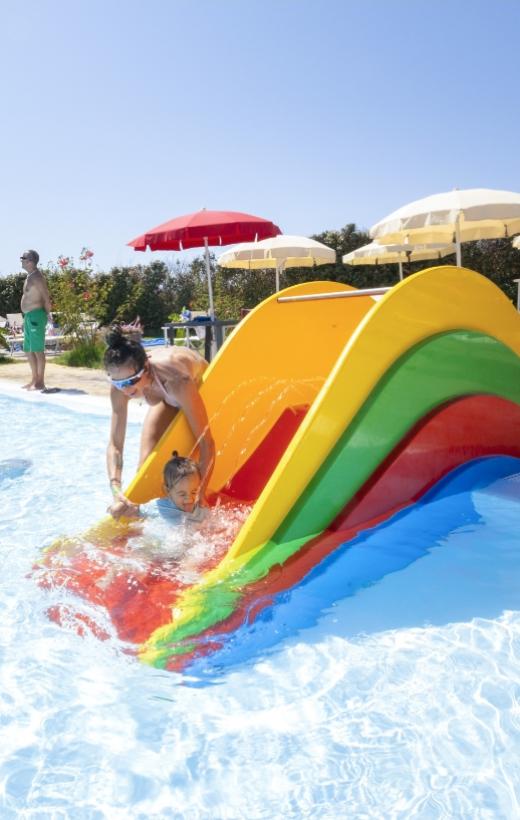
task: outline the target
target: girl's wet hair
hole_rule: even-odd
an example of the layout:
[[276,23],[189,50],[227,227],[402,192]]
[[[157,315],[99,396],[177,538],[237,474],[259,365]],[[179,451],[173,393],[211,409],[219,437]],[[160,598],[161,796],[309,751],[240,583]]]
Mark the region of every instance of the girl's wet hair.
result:
[[164,468],[163,475],[164,483],[167,490],[170,491],[179,480],[187,476],[195,474],[201,479],[201,473],[198,463],[187,457],[179,456],[178,451],[173,451],[171,459],[166,464]]
[[107,346],[104,356],[104,363],[105,367],[126,365],[130,359],[135,363],[137,370],[142,369],[146,363],[147,357],[144,347],[131,335],[124,332],[120,325],[113,325],[107,333],[105,339]]

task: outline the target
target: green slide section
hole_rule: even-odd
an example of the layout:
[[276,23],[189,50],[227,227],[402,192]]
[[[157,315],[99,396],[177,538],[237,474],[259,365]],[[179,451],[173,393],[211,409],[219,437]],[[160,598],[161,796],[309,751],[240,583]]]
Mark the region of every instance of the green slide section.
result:
[[331,453],[274,536],[274,541],[278,543],[305,541],[324,530],[414,425],[437,406],[460,396],[478,393],[494,394],[520,404],[520,358],[502,343],[486,335],[467,331],[460,331],[436,336],[411,349],[388,371],[339,440]]

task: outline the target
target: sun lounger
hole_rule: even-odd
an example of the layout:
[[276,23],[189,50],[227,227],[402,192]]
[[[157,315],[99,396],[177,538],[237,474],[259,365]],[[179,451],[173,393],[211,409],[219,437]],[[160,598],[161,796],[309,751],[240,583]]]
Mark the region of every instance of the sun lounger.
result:
[[7,322],[7,326],[13,334],[23,334],[23,327],[24,321],[22,313],[7,313],[6,316]]
[[45,341],[45,348],[50,350],[54,350],[54,352],[59,353],[61,349],[61,343],[67,338],[58,328],[52,327],[48,325],[46,330]]
[[11,356],[16,352],[21,351],[23,346],[23,317],[22,313],[6,313],[6,338],[9,348],[9,352]]

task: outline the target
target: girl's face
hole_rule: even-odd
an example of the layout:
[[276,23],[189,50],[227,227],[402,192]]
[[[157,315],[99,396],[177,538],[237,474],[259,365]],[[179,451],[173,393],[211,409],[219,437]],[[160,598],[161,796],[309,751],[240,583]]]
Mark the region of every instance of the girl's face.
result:
[[173,503],[181,510],[185,512],[192,512],[195,505],[196,504],[201,481],[198,473],[193,473],[178,480],[168,492],[168,496]]
[[107,369],[107,373],[113,386],[125,394],[128,398],[141,397],[150,383],[150,375],[147,362],[143,368],[138,368],[134,361],[131,359],[123,365],[116,366],[111,364]]

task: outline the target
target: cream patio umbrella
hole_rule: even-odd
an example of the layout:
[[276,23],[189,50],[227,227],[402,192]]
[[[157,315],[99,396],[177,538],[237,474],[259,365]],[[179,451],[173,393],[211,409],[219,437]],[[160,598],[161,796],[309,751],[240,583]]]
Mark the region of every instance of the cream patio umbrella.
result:
[[279,291],[279,281],[280,273],[287,268],[294,267],[311,267],[315,265],[332,264],[336,262],[336,251],[315,240],[301,236],[280,234],[280,235],[256,242],[241,243],[223,254],[217,259],[217,264],[222,267],[232,268],[259,269],[276,269],[276,291]]
[[373,242],[342,256],[343,264],[354,265],[370,265],[399,263],[399,279],[403,280],[403,262],[439,259],[455,252],[455,244],[444,245],[442,244],[420,245],[394,244],[381,244]]
[[493,239],[506,237],[520,231],[520,194],[508,191],[485,189],[466,189],[438,194],[415,201],[393,212],[370,229],[370,235],[373,239],[387,243],[444,243],[455,242],[457,266],[461,266],[461,243],[483,239]]

